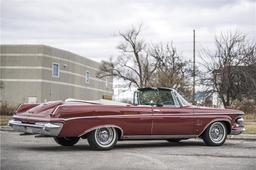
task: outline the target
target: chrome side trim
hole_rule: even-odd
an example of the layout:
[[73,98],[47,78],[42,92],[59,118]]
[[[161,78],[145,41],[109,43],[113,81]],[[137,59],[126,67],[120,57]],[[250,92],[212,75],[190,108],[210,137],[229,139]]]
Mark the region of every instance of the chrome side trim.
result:
[[195,135],[126,135],[128,136],[123,136],[122,139],[142,139],[140,140],[147,139],[172,139],[176,138],[174,139],[179,138],[196,138],[199,136]]
[[[164,113],[162,114],[155,113],[151,114],[138,114],[122,115],[111,115],[95,116],[86,116],[78,117],[66,118],[62,119],[65,121],[79,119],[85,119],[102,118],[136,118],[147,117],[151,117],[152,119],[155,118],[163,116],[164,117],[178,117],[176,116],[183,117],[195,118],[197,117],[192,114],[194,113],[184,113],[186,114],[181,113],[173,115],[171,114],[167,115],[169,114]],[[54,116],[55,112],[55,110],[53,114]],[[58,105],[57,108],[59,107]],[[206,115],[205,117],[207,117]]]
[[40,122],[40,121],[43,122],[60,122],[60,123],[65,121],[65,119],[63,118],[48,118],[36,117],[32,117],[24,116],[17,114],[19,115],[14,115],[13,118],[16,119],[22,119],[35,121]]
[[208,123],[204,128],[200,134],[197,136],[201,136],[204,131],[205,131],[208,126],[214,122],[219,121],[225,121],[229,123],[231,126],[231,120],[227,119],[214,119]]
[[[219,112],[198,112],[200,113],[196,112],[194,114],[195,116],[200,115],[200,116],[203,115],[227,115],[227,111],[226,113],[221,112],[217,113]],[[229,112],[228,115],[239,115],[237,113]],[[195,107],[194,109],[196,109]]]
[[88,129],[79,135],[79,137],[80,137],[84,135],[97,129],[107,127],[111,127],[119,129],[121,132],[120,138],[121,137],[122,139],[123,133],[123,129],[120,127],[116,125],[110,124],[106,124],[104,125],[96,126]]
[[152,117],[152,114],[131,114],[129,115],[112,115],[96,116],[86,116],[80,117],[66,118],[64,119],[65,121],[79,119],[92,119],[97,118],[95,119],[100,118],[141,118],[148,117]]
[[[46,118],[30,117],[29,118],[25,116],[17,115],[12,116],[15,118],[17,118],[26,119],[40,121],[65,121],[79,119],[86,119],[103,118],[135,118],[148,117],[152,117],[152,118],[164,116],[165,117],[178,117],[176,116],[185,117],[191,117],[195,118],[194,117],[192,113],[181,114],[183,113],[172,115],[173,114],[168,114],[170,115],[163,113],[164,114],[153,113],[155,114],[151,113],[153,114],[132,114],[126,115],[122,114],[116,115],[111,115],[93,116],[82,116],[78,117],[64,118],[49,118],[51,119]],[[57,111],[62,105],[58,105],[60,106],[57,106],[51,115],[55,115]]]

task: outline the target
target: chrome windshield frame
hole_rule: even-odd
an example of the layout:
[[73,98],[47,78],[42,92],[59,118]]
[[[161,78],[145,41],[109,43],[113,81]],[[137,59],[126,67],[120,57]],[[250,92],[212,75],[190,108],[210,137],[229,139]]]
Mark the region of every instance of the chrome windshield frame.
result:
[[[193,104],[190,104],[183,96],[182,98],[182,94],[181,96],[177,91],[173,89],[172,91],[174,95],[175,99],[176,97],[178,101],[180,106],[183,107],[187,106],[191,106]],[[185,100],[185,104],[184,102]]]

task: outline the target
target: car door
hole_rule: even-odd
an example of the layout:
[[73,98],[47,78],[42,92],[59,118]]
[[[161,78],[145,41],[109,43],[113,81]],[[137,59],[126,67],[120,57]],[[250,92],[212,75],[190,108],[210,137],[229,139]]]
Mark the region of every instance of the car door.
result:
[[153,119],[152,128],[152,135],[193,135],[193,123],[193,109],[188,107],[184,107],[180,106],[172,92],[171,91],[169,97],[168,95],[166,96],[170,98],[168,102],[167,100],[167,105],[159,106],[153,106],[152,110],[153,116],[152,114]]
[[120,121],[121,127],[122,127],[124,132],[124,136],[138,136],[151,135],[152,121],[152,106],[140,105],[134,106],[136,105],[131,105],[127,107],[124,107],[122,110],[122,115],[123,115],[121,119],[119,119]]
[[193,135],[193,111],[190,109],[180,107],[170,106],[164,106],[162,107],[153,107],[153,114],[152,135]]

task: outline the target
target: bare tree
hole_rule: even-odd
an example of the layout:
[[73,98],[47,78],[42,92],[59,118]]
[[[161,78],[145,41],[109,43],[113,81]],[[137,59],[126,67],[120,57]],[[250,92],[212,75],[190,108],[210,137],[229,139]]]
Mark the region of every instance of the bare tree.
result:
[[115,62],[111,60],[107,62],[103,61],[100,68],[100,72],[96,75],[101,78],[108,76],[112,76],[119,79],[122,79],[129,82],[129,86],[134,85],[137,87],[144,87],[149,86],[150,79],[152,75],[155,71],[157,67],[159,61],[149,55],[147,51],[146,44],[139,36],[141,29],[141,25],[138,29],[134,28],[134,27],[126,32],[121,32],[119,33],[123,40],[117,47],[120,51],[120,55]]
[[230,106],[233,100],[237,99],[241,100],[243,96],[255,94],[256,84],[256,67],[255,63],[256,53],[256,43],[248,41],[245,35],[236,32],[236,33],[221,34],[220,37],[216,38],[215,41],[216,49],[214,53],[209,52],[205,52],[202,58],[203,60],[203,64],[207,71],[207,76],[201,80],[208,86],[213,87],[210,91],[213,92],[217,92],[222,101],[225,106]]
[[157,69],[155,73],[154,74],[154,81],[152,82],[153,86],[164,87],[169,87],[174,88],[181,92],[185,95],[187,96],[191,96],[190,78],[191,76],[192,71],[189,65],[189,61],[184,61],[182,60],[182,56],[178,55],[176,48],[174,47],[172,43],[170,44],[166,43],[168,44],[162,44],[153,46],[151,49],[150,55],[157,59],[159,61]]
[[190,92],[188,73],[189,71],[188,66],[188,62],[182,61],[181,56],[178,55],[176,48],[172,44],[168,44],[148,45],[140,38],[141,27],[137,28],[139,29],[133,28],[124,33],[120,31],[120,35],[124,41],[117,46],[118,50],[120,50],[120,54],[114,62],[111,58],[108,62],[103,61],[97,76],[101,78],[108,76],[113,76],[113,77],[127,81],[129,86],[142,87],[154,86],[169,87],[175,88],[181,91],[190,96],[191,94],[186,92]]

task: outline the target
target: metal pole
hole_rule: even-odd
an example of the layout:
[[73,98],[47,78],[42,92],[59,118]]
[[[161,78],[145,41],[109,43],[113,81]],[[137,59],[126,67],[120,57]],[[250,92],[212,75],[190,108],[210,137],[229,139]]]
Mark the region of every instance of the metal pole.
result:
[[195,97],[195,28],[193,31],[193,104],[196,104]]

